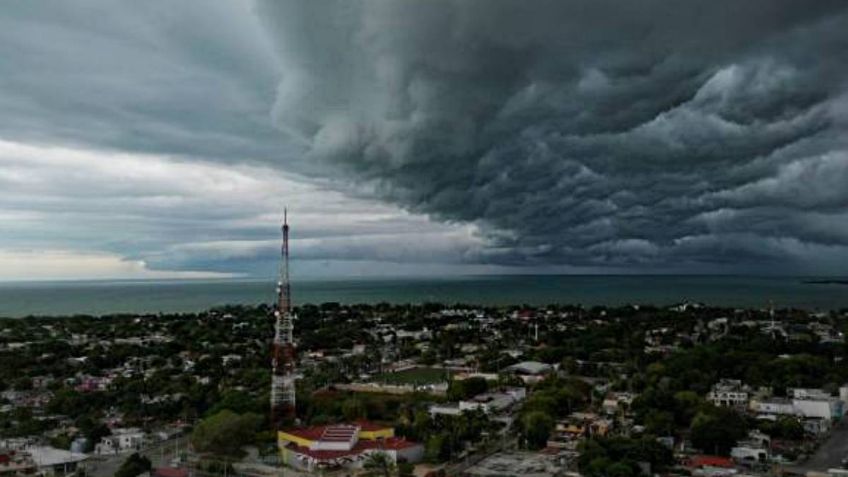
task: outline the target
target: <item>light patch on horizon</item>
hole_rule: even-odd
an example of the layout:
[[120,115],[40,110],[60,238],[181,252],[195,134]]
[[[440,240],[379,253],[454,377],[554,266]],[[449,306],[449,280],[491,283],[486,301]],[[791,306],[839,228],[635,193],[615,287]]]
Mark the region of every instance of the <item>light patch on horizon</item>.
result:
[[212,272],[172,271],[150,270],[143,260],[128,260],[112,254],[58,250],[18,251],[0,250],[0,281],[15,281],[24,279],[33,281],[60,280],[150,279],[178,279],[225,278],[237,276],[233,274]]
[[[195,161],[159,155],[87,150],[28,144],[0,140],[0,266],[0,279],[85,278],[194,278],[249,275],[271,276],[279,260],[279,225],[283,206],[289,206],[296,253],[295,266],[314,276],[335,273],[321,264],[350,262],[429,263],[432,270],[444,266],[456,274],[482,243],[473,227],[438,223],[378,202],[347,197],[316,182],[289,176],[267,166],[244,163],[226,164]],[[355,266],[346,270],[380,275],[393,266],[367,268]]]

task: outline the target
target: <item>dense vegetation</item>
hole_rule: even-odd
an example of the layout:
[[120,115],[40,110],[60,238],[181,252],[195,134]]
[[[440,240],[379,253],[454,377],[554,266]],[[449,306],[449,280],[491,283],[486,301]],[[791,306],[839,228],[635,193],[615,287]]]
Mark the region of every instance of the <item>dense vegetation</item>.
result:
[[[814,322],[832,327],[836,333],[848,332],[842,313],[814,316],[795,310],[779,310],[775,318],[787,332],[778,337],[750,324],[772,319],[765,311],[694,308],[684,312],[651,307],[585,308],[550,306],[527,313],[529,307],[483,308],[470,313],[468,307],[454,306],[455,314],[443,314],[443,305],[393,306],[387,304],[348,306],[330,303],[298,308],[297,340],[304,378],[298,381],[298,415],[302,425],[366,419],[393,424],[399,435],[424,443],[428,461],[441,462],[499,439],[503,425],[483,413],[431,418],[427,411],[430,403],[466,399],[505,384],[521,383],[503,375],[498,383],[478,378],[450,382],[446,398],[416,392],[401,396],[342,392],[332,386],[370,376],[387,382],[433,381],[450,374],[440,369],[420,369],[397,375],[385,374],[385,364],[410,359],[421,365],[458,361],[485,372],[497,372],[520,360],[536,360],[557,366],[560,372],[534,386],[507,433],[521,446],[533,450],[546,446],[558,423],[576,411],[598,410],[604,391],[627,391],[638,395],[628,412],[642,431],[634,435],[590,438],[583,446],[579,466],[586,475],[620,477],[642,473],[647,462],[654,471],[669,465],[668,454],[655,445],[657,436],[684,439],[704,452],[726,455],[733,444],[754,428],[783,441],[801,441],[805,432],[796,418],[759,422],[730,409],[717,408],[703,398],[713,384],[723,378],[738,379],[755,388],[770,387],[778,397],[792,387],[821,387],[831,392],[848,381],[845,340],[823,342],[805,325]],[[175,422],[193,423],[195,447],[209,452],[238,455],[234,441],[274,445],[267,418],[271,324],[268,307],[224,307],[207,313],[146,316],[73,317],[0,320],[0,391],[39,392],[49,397],[43,408],[20,406],[0,414],[0,436],[34,436],[55,428],[58,422],[70,422],[79,433],[52,435],[53,442],[66,449],[72,437],[86,436],[91,446],[110,432],[103,420],[120,415],[122,425],[152,429]],[[110,375],[109,384],[97,389],[83,388],[85,378]],[[397,336],[399,332],[428,332],[423,342]],[[710,331],[709,321],[727,317],[726,324]],[[365,351],[350,351],[356,344]]]

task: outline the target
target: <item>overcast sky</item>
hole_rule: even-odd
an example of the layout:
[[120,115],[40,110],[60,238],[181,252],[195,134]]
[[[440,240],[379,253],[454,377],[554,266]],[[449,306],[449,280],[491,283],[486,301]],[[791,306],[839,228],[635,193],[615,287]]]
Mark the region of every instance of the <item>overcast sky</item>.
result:
[[592,0],[145,0],[78,0],[71,2],[8,0],[0,8],[0,280],[60,278],[164,278],[273,275],[278,259],[279,224],[284,204],[290,208],[296,276],[307,277],[489,273],[774,273],[845,274],[848,269],[848,5],[844,0]]

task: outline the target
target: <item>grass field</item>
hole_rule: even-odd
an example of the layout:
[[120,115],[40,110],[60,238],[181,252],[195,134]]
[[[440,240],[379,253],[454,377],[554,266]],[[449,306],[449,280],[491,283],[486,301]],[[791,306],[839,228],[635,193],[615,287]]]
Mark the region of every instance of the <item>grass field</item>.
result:
[[429,384],[435,384],[447,381],[447,376],[451,372],[441,368],[417,367],[402,371],[382,374],[375,377],[375,381],[383,383],[399,385],[408,384],[424,385]]

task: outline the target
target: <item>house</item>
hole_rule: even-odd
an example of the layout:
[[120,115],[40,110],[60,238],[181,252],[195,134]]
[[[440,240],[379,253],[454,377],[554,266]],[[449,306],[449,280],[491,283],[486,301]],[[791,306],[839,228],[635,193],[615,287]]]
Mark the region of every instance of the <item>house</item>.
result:
[[362,421],[352,424],[342,424],[290,429],[278,432],[278,443],[282,462],[297,469],[309,472],[326,469],[341,468],[359,469],[370,454],[381,452],[386,454],[392,461],[418,462],[423,456],[423,445],[401,438],[395,437],[393,427]]
[[801,422],[806,433],[816,436],[823,435],[829,431],[831,427],[831,423],[829,419],[812,418],[808,419],[805,419]]
[[738,463],[751,465],[756,464],[765,463],[769,457],[769,449],[771,442],[771,438],[767,435],[755,430],[749,433],[747,438],[739,441],[731,450],[731,457]]
[[556,423],[552,438],[549,442],[549,447],[566,447],[564,443],[572,442],[579,439],[586,437],[596,436],[601,437],[606,436],[612,428],[612,421],[592,413],[587,413],[575,412],[568,416],[567,418]]
[[113,434],[102,438],[101,442],[95,445],[95,453],[101,455],[111,455],[140,450],[145,440],[145,435],[139,428],[127,428],[123,429],[112,429]]
[[718,383],[714,384],[711,390],[707,395],[706,399],[717,406],[743,408],[747,407],[750,393],[750,388],[738,380],[721,379]]
[[627,411],[635,398],[635,394],[624,392],[615,392],[607,395],[602,403],[602,407],[605,413],[612,416],[620,411]]
[[731,449],[731,456],[736,462],[748,464],[765,463],[768,457],[768,453],[767,449],[758,446],[744,445],[737,445]]

